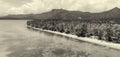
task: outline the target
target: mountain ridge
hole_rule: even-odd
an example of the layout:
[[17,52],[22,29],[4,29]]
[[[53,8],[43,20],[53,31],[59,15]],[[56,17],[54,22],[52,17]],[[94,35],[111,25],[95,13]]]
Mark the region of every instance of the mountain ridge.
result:
[[65,19],[69,20],[80,19],[86,19],[84,20],[89,19],[87,20],[91,19],[89,20],[93,19],[102,20],[108,19],[109,20],[116,20],[120,21],[120,9],[116,7],[110,10],[98,13],[85,12],[79,11],[70,11],[62,9],[53,9],[50,11],[39,14],[28,14],[24,15],[26,14],[22,15],[9,15],[4,17],[0,17],[0,19],[4,18],[2,19],[9,19],[9,18],[13,19],[11,18],[16,19]]

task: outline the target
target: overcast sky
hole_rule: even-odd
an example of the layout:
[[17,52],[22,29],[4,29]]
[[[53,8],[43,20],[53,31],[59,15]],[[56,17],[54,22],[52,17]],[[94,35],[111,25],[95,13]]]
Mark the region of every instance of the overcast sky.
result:
[[50,11],[52,9],[61,9],[61,8],[69,10],[76,10],[80,11],[95,12],[100,12],[105,11],[111,9],[115,7],[120,7],[120,0],[0,0],[0,15],[15,14],[28,14],[35,13],[33,14],[45,12],[48,11]]

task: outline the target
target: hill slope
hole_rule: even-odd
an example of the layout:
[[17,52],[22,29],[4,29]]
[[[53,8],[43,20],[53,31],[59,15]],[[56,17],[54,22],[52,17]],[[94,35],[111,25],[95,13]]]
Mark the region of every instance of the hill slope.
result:
[[0,18],[2,19],[6,19],[10,18],[13,19],[11,18],[16,19],[66,19],[71,20],[72,19],[73,20],[78,19],[87,20],[85,19],[90,20],[88,19],[92,20],[90,19],[94,20],[92,19],[103,20],[107,20],[105,19],[109,20],[113,20],[117,21],[115,20],[120,21],[120,9],[116,7],[112,9],[111,10],[99,13],[92,13],[88,12],[74,11],[70,11],[62,9],[54,9],[48,12],[43,13],[39,14],[34,14],[20,15],[10,15],[3,17]]

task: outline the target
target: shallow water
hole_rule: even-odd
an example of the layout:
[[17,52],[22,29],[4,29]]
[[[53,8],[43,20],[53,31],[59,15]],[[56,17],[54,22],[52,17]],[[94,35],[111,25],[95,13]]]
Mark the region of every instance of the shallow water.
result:
[[[7,42],[3,42],[6,40],[11,38],[11,39],[15,37],[16,35],[18,39],[20,37],[22,37],[18,35],[19,33],[20,32],[25,32],[22,30],[26,30],[25,27],[25,25],[26,21],[24,20],[18,20],[20,21],[16,20],[0,20],[0,57],[6,57],[6,56],[9,52],[8,53],[7,49],[9,46],[9,44],[4,44]],[[21,33],[21,34],[22,34],[23,33]]]
[[[56,56],[51,52],[56,51],[56,53],[54,54],[60,53],[60,52],[59,52],[57,51],[64,50],[62,51],[61,52],[66,51],[66,52],[63,53],[64,54],[68,54],[72,56],[70,57],[74,56],[78,56],[75,54],[81,53],[81,51],[87,54],[89,54],[89,56],[87,57],[119,57],[120,55],[120,51],[118,50],[110,49],[110,48],[97,45],[96,45],[89,43],[80,41],[78,42],[73,41],[69,40],[65,37],[56,35],[54,34],[37,31],[29,30],[26,25],[26,21],[28,20],[0,20],[0,57],[39,57],[41,53],[43,57],[54,57],[58,56],[56,55]],[[60,56],[62,56],[62,53],[60,55],[58,54]]]
[[[47,42],[46,43],[48,43],[48,40],[42,39],[44,38],[53,38],[57,36],[53,36],[54,34],[47,33],[49,34],[47,34],[43,32],[38,32],[29,30],[26,25],[27,20],[0,20],[0,57],[8,57],[6,56],[12,53],[12,51],[19,50],[21,50],[25,48],[23,47],[30,49],[33,47],[26,47],[29,46],[33,43],[31,42],[36,43],[37,40],[39,39]],[[58,38],[61,37],[60,35]],[[20,47],[15,47],[18,46]]]

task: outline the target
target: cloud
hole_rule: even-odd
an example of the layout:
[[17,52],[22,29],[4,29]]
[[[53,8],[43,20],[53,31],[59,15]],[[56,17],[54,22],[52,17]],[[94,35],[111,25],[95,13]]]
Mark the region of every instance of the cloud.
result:
[[17,7],[22,6],[24,4],[32,2],[32,0],[1,0],[2,2],[7,3],[10,5]]
[[119,5],[120,0],[0,0],[0,4],[3,4],[1,5],[0,5],[1,9],[0,10],[0,14],[28,14],[33,13],[35,14],[45,12],[55,8],[57,9],[64,8],[62,9],[73,10],[83,11],[96,12],[100,12],[105,11],[111,9],[115,7],[120,7],[120,3]]
[[2,16],[7,14],[9,14],[5,11],[10,10],[8,9],[12,7],[7,4],[0,1],[0,5],[1,3],[0,8],[0,16]]

